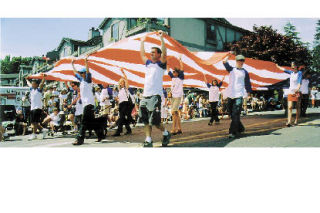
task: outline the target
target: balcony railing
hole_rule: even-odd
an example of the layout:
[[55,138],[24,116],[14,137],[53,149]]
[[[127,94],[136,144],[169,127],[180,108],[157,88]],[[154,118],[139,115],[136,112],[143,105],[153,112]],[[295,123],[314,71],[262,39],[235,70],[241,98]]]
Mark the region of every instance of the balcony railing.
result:
[[126,33],[126,37],[130,36],[143,32],[150,31],[154,31],[161,30],[167,32],[168,32],[168,28],[165,26],[160,25],[153,22],[146,22],[129,29]]

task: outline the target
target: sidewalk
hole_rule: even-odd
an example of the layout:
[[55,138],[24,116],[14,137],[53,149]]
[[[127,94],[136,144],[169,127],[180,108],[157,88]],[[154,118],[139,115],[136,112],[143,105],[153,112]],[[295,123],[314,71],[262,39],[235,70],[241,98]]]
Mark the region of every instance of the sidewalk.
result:
[[[267,135],[250,136],[234,140],[233,142],[228,144],[226,147],[320,147],[320,117],[317,119],[303,123],[301,123],[297,126],[286,128],[280,129],[272,132],[271,134]],[[310,107],[307,112],[308,114],[315,113],[320,113],[320,108],[311,109]],[[283,113],[283,109],[279,111],[265,112],[261,112],[261,114],[278,114]]]

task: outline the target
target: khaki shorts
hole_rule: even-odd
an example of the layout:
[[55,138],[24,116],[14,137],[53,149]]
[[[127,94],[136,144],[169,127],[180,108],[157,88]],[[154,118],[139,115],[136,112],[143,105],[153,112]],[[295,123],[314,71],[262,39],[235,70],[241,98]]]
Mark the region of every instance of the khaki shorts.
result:
[[160,125],[161,121],[161,96],[159,95],[154,95],[156,96],[144,97],[140,102],[139,113],[140,121],[146,125],[156,125],[156,126]]
[[179,106],[181,102],[181,97],[177,98],[172,98],[172,111],[178,111],[179,110]]

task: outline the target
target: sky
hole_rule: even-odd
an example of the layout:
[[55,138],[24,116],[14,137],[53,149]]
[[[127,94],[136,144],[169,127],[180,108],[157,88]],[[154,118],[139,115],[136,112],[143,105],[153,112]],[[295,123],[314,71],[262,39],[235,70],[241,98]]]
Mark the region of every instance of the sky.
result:
[[1,18],[1,58],[8,54],[15,56],[21,56],[25,57],[30,56],[39,56],[44,55],[49,51],[54,50],[59,44],[64,36],[79,40],[88,40],[88,32],[91,27],[98,27],[101,22],[102,22],[103,18]]
[[[1,18],[1,41],[0,45],[1,55],[0,57],[3,58],[7,55],[28,57],[29,56],[40,56],[56,48],[63,37],[68,37],[80,40],[88,40],[88,32],[91,27],[98,27],[104,18]],[[232,24],[246,29],[251,30],[254,24],[259,26],[264,25],[271,25],[281,33],[283,33],[283,26],[289,21],[296,26],[297,30],[300,34],[302,41],[312,43],[316,25],[317,19],[309,18],[226,18]]]

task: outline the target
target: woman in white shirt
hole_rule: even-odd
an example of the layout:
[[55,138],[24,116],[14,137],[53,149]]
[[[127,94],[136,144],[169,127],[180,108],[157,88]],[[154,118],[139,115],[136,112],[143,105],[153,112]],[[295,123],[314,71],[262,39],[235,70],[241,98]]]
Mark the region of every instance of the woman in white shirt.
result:
[[130,123],[133,119],[132,120],[131,113],[134,105],[133,101],[134,99],[128,90],[129,86],[128,80],[126,75],[123,69],[121,67],[121,72],[123,73],[124,77],[119,80],[119,92],[117,98],[116,96],[116,100],[119,104],[119,118],[116,123],[118,127],[116,133],[112,135],[115,136],[120,136],[123,130],[123,125],[125,125],[127,132],[124,134],[127,135],[132,134],[132,131],[130,127]]
[[219,99],[219,90],[225,78],[225,75],[222,79],[218,84],[218,81],[214,79],[211,84],[209,83],[208,82],[208,81],[205,74],[204,75],[203,73],[206,84],[209,89],[209,99],[211,110],[211,118],[208,124],[210,127],[215,119],[215,123],[219,123],[219,121],[217,107]]
[[287,70],[277,65],[276,65],[278,69],[279,69],[290,75],[290,84],[288,92],[288,120],[286,124],[288,127],[292,126],[292,115],[293,103],[296,102],[296,107],[297,111],[296,114],[296,118],[293,125],[297,125],[300,114],[301,106],[301,94],[300,89],[302,81],[302,72],[297,70],[298,69],[297,65],[293,62],[292,61],[291,68],[294,70]]

